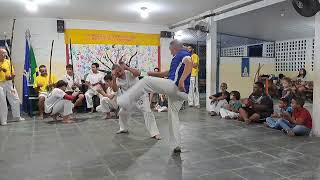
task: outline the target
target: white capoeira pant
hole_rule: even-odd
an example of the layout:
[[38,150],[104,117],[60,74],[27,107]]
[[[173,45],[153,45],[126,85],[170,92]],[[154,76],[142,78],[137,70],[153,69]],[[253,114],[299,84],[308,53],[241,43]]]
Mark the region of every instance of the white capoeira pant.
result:
[[16,88],[13,88],[13,85],[11,80],[9,81],[0,82],[0,87],[4,88],[3,89],[4,94],[8,100],[9,103],[11,107],[12,113],[13,118],[19,118],[20,116],[20,101]]
[[[150,106],[149,98],[148,94],[144,94],[134,102],[133,103],[135,107],[136,108],[141,112],[143,113],[144,118],[146,127],[149,132],[151,137],[155,137],[154,136],[159,134],[159,131],[156,122],[154,114],[151,109]],[[127,122],[131,115],[131,109],[129,110],[122,108],[120,108],[119,115],[119,119],[120,131],[124,131],[128,130],[128,124]]]
[[239,113],[233,112],[223,108],[220,109],[220,114],[222,118],[223,118],[230,117],[228,118],[234,119],[238,117],[239,115]]
[[131,109],[131,104],[135,102],[144,94],[153,92],[161,94],[164,94],[168,96],[168,116],[169,124],[170,140],[174,147],[181,147],[180,125],[179,116],[178,114],[181,108],[184,101],[188,100],[188,96],[185,92],[181,92],[176,85],[172,80],[154,77],[145,77],[128,90],[128,91],[118,98],[118,105],[124,109]]
[[1,125],[6,125],[7,123],[7,117],[8,111],[6,97],[5,95],[2,87],[0,87],[0,119]]
[[195,76],[191,76],[190,81],[189,93],[188,98],[188,102],[189,106],[200,106],[199,93],[199,88],[198,79],[197,75],[195,78]]
[[113,110],[117,109],[118,107],[110,98],[106,97],[102,97],[100,100],[100,104],[97,108],[97,111],[105,113],[108,113],[112,111]]
[[224,107],[224,106],[228,104],[229,103],[225,100],[221,100],[214,102],[210,104],[209,109],[210,112],[214,112],[218,114],[220,114],[220,109]]
[[62,99],[60,100],[54,104],[52,108],[45,108],[45,112],[47,113],[51,113],[53,115],[57,114],[61,114],[63,116],[67,116],[72,114],[73,112],[72,110],[74,106],[72,102],[70,100],[66,100]]
[[93,108],[93,96],[98,95],[100,94],[94,89],[89,88],[85,94],[86,101],[87,105],[87,108]]

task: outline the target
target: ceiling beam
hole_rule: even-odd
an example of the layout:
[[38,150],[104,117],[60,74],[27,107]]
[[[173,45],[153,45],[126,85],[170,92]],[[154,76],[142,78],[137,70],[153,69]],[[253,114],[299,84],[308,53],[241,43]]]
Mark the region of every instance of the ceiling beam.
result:
[[213,16],[215,22],[216,21],[217,21],[227,18],[255,10],[275,4],[286,1],[288,0],[240,0],[221,7],[214,10],[210,10],[198,15],[179,22],[169,26],[170,29],[175,30],[179,30],[188,28],[190,22],[194,21],[198,21],[204,19],[208,16]]
[[253,4],[248,5],[243,7],[238,8],[224,13],[216,16],[214,16],[214,21],[218,21],[223,19],[238,15],[252,11],[263,8],[269,6],[286,1],[288,0],[262,0],[264,1],[257,2]]

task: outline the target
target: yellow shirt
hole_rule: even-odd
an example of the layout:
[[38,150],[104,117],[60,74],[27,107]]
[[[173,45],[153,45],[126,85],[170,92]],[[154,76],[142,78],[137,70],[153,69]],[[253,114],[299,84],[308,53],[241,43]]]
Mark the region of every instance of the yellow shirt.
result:
[[[6,81],[6,77],[11,75],[11,64],[10,60],[6,59],[2,62],[0,62],[0,65],[1,69],[4,69],[4,71],[2,70],[0,70],[0,82]],[[14,74],[14,69],[12,66],[12,74]]]
[[[36,88],[39,86],[37,85],[43,85],[40,88],[39,92],[41,93],[42,92],[47,92],[47,87],[49,83],[49,75],[45,76],[38,75],[35,79],[35,81],[33,87]],[[51,77],[51,84],[53,84],[57,83],[57,79],[55,75],[52,74]]]
[[199,56],[196,54],[192,54],[191,58],[193,63],[198,65],[198,67],[196,68],[192,68],[192,72],[191,76],[196,77],[198,76],[199,70]]

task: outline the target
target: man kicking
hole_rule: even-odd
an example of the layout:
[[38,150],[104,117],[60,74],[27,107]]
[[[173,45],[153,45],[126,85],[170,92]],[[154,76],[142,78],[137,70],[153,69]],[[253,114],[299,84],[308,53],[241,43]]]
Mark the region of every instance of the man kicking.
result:
[[[123,63],[119,63],[122,65],[116,65],[118,64],[113,65],[112,70],[113,78],[112,87],[113,91],[122,94],[130,89],[130,88],[140,81],[138,77],[142,74],[139,70],[129,67]],[[135,101],[131,101],[133,105],[137,107],[143,114],[145,120],[145,124],[152,138],[159,140],[161,139],[157,125],[155,119],[155,117],[150,107],[150,105],[148,93],[140,93],[139,97],[135,98]],[[119,114],[119,120],[120,130],[116,133],[128,133],[128,126],[127,121],[130,116],[131,112],[121,107],[118,116]]]
[[[138,101],[136,100],[144,94],[151,92],[154,92],[162,94],[166,94],[168,97],[168,115],[170,136],[170,140],[174,147],[174,152],[177,153],[181,152],[181,139],[179,129],[180,128],[179,115],[178,114],[181,108],[184,101],[188,99],[188,94],[190,79],[190,75],[192,70],[193,64],[191,60],[190,54],[187,50],[183,49],[183,44],[176,40],[173,40],[170,44],[170,49],[171,53],[174,57],[172,59],[169,71],[159,72],[149,72],[148,75],[153,77],[145,77],[138,82],[121,96],[118,99],[118,104],[122,109],[127,110],[131,109],[132,103]],[[164,79],[163,77],[168,77],[168,79]]]

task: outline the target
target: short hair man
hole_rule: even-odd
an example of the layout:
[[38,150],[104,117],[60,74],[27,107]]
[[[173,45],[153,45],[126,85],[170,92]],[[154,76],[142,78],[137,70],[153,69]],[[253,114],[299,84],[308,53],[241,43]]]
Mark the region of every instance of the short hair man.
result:
[[195,52],[194,48],[190,45],[187,48],[190,53],[192,54],[191,57],[191,58],[193,65],[190,81],[190,86],[188,99],[190,108],[191,107],[194,106],[198,108],[200,108],[199,91],[199,81],[198,77],[199,69],[199,57]]
[[[0,88],[1,86],[3,92],[11,107],[12,113],[13,118],[14,118],[21,121],[26,120],[20,116],[20,101],[16,88],[13,86],[12,81],[14,79],[15,75],[14,69],[12,65],[10,60],[6,59],[7,55],[7,51],[4,49],[0,49]],[[5,125],[8,123],[7,122],[4,118],[1,123],[1,125]],[[0,105],[3,106],[3,104]]]
[[66,64],[66,73],[63,78],[62,80],[63,80],[68,83],[67,89],[66,91],[71,93],[72,91],[72,96],[76,97],[75,98],[74,103],[74,107],[78,107],[82,105],[83,104],[84,96],[83,92],[80,92],[81,84],[81,80],[80,76],[79,76],[74,73],[73,66],[72,64],[68,64],[67,66]]
[[[188,94],[190,81],[190,77],[192,68],[191,54],[187,50],[183,48],[182,43],[177,40],[173,40],[170,44],[169,48],[172,55],[174,56],[171,62],[169,71],[159,72],[149,72],[148,75],[153,77],[146,77],[139,81],[124,94],[118,98],[118,105],[124,109],[130,109],[133,102],[137,101],[143,94],[150,92],[154,92],[167,95],[168,96],[168,100],[169,126],[171,138],[170,139],[174,148],[174,152],[178,153],[181,152],[181,139],[179,130],[180,126],[179,117],[179,112],[181,108],[184,101],[188,99]],[[168,79],[162,78],[164,77],[168,77]]]
[[[133,86],[139,82],[139,77],[142,73],[140,71],[134,68],[129,67],[123,63],[119,65],[115,64],[112,68],[113,79],[112,86],[113,91],[122,94],[128,91]],[[142,112],[145,120],[145,124],[148,130],[151,137],[160,140],[160,135],[155,119],[155,117],[150,107],[150,103],[148,95],[145,91],[134,101],[131,103],[141,112]],[[120,108],[119,115],[119,122],[120,130],[116,133],[128,133],[128,128],[127,121],[131,114],[130,110],[127,110],[123,108]]]
[[39,118],[41,121],[44,117],[44,104],[47,96],[49,92],[48,91],[49,88],[53,88],[58,81],[55,75],[53,74],[51,74],[51,78],[47,71],[47,67],[44,65],[40,65],[39,68],[39,74],[35,79],[34,85],[33,86],[35,89],[39,94],[39,100],[38,104],[39,110]]
[[105,83],[103,77],[104,79],[104,73],[98,71],[99,69],[99,64],[97,63],[92,63],[91,68],[91,73],[88,75],[86,79],[86,83],[89,88],[85,94],[86,101],[87,105],[87,108],[91,109],[91,113],[92,112],[94,111],[93,104],[93,96],[98,95],[97,89],[100,89],[103,84]]

